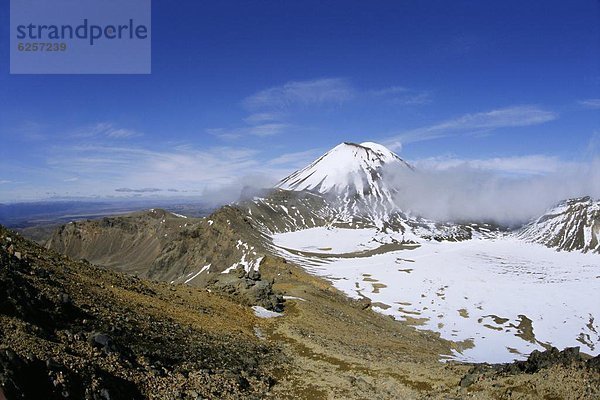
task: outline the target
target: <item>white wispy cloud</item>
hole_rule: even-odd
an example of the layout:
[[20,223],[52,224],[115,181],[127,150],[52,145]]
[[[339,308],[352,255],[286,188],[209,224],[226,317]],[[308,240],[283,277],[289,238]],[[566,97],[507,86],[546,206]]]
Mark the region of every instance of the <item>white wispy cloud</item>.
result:
[[199,184],[211,182],[227,182],[231,174],[242,168],[254,168],[258,163],[252,158],[258,153],[254,150],[224,147],[218,147],[206,149],[197,149],[186,147],[182,147],[161,151],[135,147],[124,147],[85,145],[58,148],[48,160],[48,166],[57,171],[77,171],[80,177],[85,177],[124,187],[130,186],[159,187],[168,187],[170,183],[193,184]]
[[242,138],[249,135],[259,137],[265,137],[279,134],[285,131],[290,125],[283,123],[266,123],[257,125],[230,129],[222,128],[207,129],[207,133],[211,134],[225,140],[233,140]]
[[71,134],[72,137],[79,138],[88,138],[100,136],[117,139],[122,139],[142,136],[142,133],[134,130],[115,126],[113,123],[107,122],[100,122],[98,123],[78,128]]
[[260,113],[256,113],[252,114],[245,118],[244,117],[244,122],[250,125],[259,124],[281,120],[284,116],[280,113],[268,112],[264,112]]
[[533,175],[553,173],[558,171],[570,164],[555,156],[539,155],[525,155],[523,156],[499,157],[476,159],[466,159],[448,156],[444,157],[436,157],[426,158],[412,161],[410,162],[418,168],[442,171],[444,170],[466,168],[470,169],[491,171],[508,174]]
[[267,123],[269,124],[264,124],[253,126],[248,129],[250,134],[256,136],[262,137],[275,135],[284,131],[289,125],[282,123]]
[[387,100],[396,104],[410,106],[430,104],[433,100],[432,93],[429,91],[419,91],[400,86],[391,86],[386,88],[368,91],[367,94],[375,97],[386,98]]
[[392,95],[403,94],[409,91],[409,89],[405,87],[401,86],[390,86],[388,87],[369,91],[368,93],[374,96],[385,96]]
[[600,98],[596,98],[592,99],[587,99],[579,101],[578,103],[585,108],[592,109],[600,109]]
[[591,135],[587,145],[586,152],[588,156],[595,157],[600,157],[600,131],[594,131],[592,135]]
[[[294,170],[297,159],[292,156],[272,160],[264,158],[260,150],[241,147],[221,146],[206,148],[199,148],[189,145],[185,145],[159,150],[140,147],[110,146],[91,145],[56,146],[47,160],[43,178],[54,191],[73,190],[74,183],[80,193],[103,195],[108,193],[133,194],[168,194],[168,192],[189,193],[197,193],[222,187],[241,190],[243,185],[259,185],[265,182],[274,183]],[[77,171],[78,181],[66,182],[73,171]],[[252,182],[244,178],[250,174],[254,177]]]
[[229,128],[222,127],[207,129],[208,133],[225,140],[233,141],[247,136],[264,137],[282,134],[288,131],[292,124],[288,123],[296,115],[309,107],[313,107],[312,111],[316,111],[326,105],[340,106],[351,101],[376,102],[392,103],[401,106],[415,106],[427,104],[432,102],[431,92],[414,90],[403,86],[392,86],[375,90],[366,90],[358,89],[348,80],[336,77],[298,81],[291,81],[278,86],[265,89],[251,95],[242,100],[242,104],[250,113],[247,117],[243,118],[239,125]]
[[13,182],[9,180],[0,180],[0,184],[9,184]]
[[327,78],[302,81],[291,81],[282,85],[265,89],[243,99],[242,105],[251,112],[238,127],[226,128],[213,128],[205,130],[210,134],[227,141],[234,141],[248,136],[261,137],[268,137],[284,133],[292,125],[285,121],[296,107],[317,106],[325,104],[339,104],[349,100],[355,96],[356,90],[346,80],[339,78]]
[[557,113],[543,109],[537,106],[527,105],[520,105],[492,110],[485,112],[466,114],[457,118],[451,119],[429,126],[398,133],[386,139],[384,144],[389,144],[400,143],[404,144],[414,142],[436,139],[453,135],[468,134],[479,134],[502,128],[531,126],[540,124],[554,120],[559,117]]
[[116,191],[114,192],[123,193],[152,193],[163,192],[164,190],[165,189],[155,188],[118,188],[114,190]]
[[304,106],[309,105],[319,105],[327,103],[342,103],[351,99],[356,95],[355,88],[344,79],[338,78],[326,78],[320,79],[301,81],[291,81],[279,86],[266,89],[252,95],[243,100],[243,104],[250,109],[284,109],[291,106],[298,105]]
[[324,152],[323,149],[311,149],[309,150],[296,152],[286,153],[272,159],[267,163],[274,166],[278,165],[283,165],[292,166],[297,168],[306,166],[318,156]]
[[421,92],[417,93],[409,93],[403,96],[394,97],[391,101],[396,104],[408,106],[416,106],[429,104],[433,102],[432,96],[430,92]]

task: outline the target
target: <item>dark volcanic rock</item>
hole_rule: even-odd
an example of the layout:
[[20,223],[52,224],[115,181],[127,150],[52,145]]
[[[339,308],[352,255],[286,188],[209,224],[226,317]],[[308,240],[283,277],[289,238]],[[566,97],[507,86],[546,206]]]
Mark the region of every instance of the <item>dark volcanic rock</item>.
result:
[[82,381],[78,376],[50,358],[46,362],[36,359],[25,360],[11,350],[6,350],[0,353],[0,388],[7,400],[16,399],[79,399],[84,397],[84,391]]
[[566,348],[561,351],[554,347],[550,349],[542,352],[534,350],[525,361],[517,361],[507,364],[478,364],[473,366],[461,379],[459,383],[459,387],[466,388],[480,381],[497,375],[514,374],[533,374],[556,365],[568,366],[575,365],[579,367],[600,368],[600,356],[591,359],[585,362],[579,352],[579,347]]
[[371,301],[370,299],[366,297],[363,297],[357,301],[359,305],[362,309],[366,309],[370,307],[371,307]]
[[256,305],[278,312],[283,311],[283,298],[273,292],[272,283],[261,279],[261,275],[258,271],[250,270],[247,274],[241,266],[225,274],[220,274],[216,275],[208,286],[212,291],[224,294],[246,305]]
[[[18,399],[89,399],[98,400],[121,399],[142,399],[143,397],[133,383],[112,375],[106,371],[98,370],[88,373],[85,378],[78,373],[70,370],[53,359],[49,359],[45,362],[37,359],[23,359],[11,350],[0,351],[0,399],[3,395],[7,400]],[[95,388],[91,389],[93,381]]]
[[504,372],[515,373],[523,372],[528,373],[535,373],[542,369],[550,367],[554,365],[568,365],[575,362],[582,362],[581,356],[579,353],[579,347],[566,348],[561,351],[554,347],[543,352],[535,350],[531,353],[527,360],[523,361],[518,361],[504,366],[503,370]]
[[597,356],[592,358],[588,360],[586,364],[590,368],[598,370],[600,373],[600,355]]
[[41,291],[33,282],[35,277],[51,287],[59,286],[52,279],[48,271],[37,268],[26,260],[13,257],[6,251],[0,251],[0,314],[18,318],[45,328],[51,331],[70,325],[75,321],[84,319],[87,315],[72,303],[70,296],[62,291],[52,295],[45,291]]
[[476,383],[481,379],[485,377],[486,375],[495,371],[494,367],[488,364],[478,364],[471,368],[467,374],[462,377],[459,383],[459,387],[466,388]]
[[468,373],[461,379],[459,384],[461,388],[462,387],[467,387],[471,385],[477,381],[478,375],[473,373]]
[[259,271],[253,269],[249,271],[247,275],[249,279],[256,281],[260,280],[261,279],[261,275]]
[[112,352],[117,352],[117,347],[110,336],[102,333],[98,333],[94,332],[88,337],[88,341],[91,346],[102,349],[107,353]]

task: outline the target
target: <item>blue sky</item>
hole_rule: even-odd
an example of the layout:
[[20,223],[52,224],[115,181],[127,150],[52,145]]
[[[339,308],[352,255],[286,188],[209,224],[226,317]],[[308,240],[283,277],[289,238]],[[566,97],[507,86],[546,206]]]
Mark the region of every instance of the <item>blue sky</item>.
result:
[[442,168],[460,164],[507,173],[548,174],[570,165],[588,163],[600,152],[600,1],[594,0],[553,1],[299,1],[152,1],[152,75],[9,75],[9,2],[2,2],[0,21],[0,202],[56,197],[131,196],[146,188],[160,189],[151,195],[200,195],[206,190],[284,176],[342,141],[376,141],[390,146],[402,157],[417,164]]

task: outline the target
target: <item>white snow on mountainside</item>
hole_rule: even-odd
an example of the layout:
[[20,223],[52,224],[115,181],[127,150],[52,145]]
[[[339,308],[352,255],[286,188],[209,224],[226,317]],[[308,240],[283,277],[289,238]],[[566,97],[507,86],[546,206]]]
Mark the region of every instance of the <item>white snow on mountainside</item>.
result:
[[344,142],[335,147],[306,167],[292,174],[281,181],[277,186],[282,189],[299,191],[304,189],[321,193],[334,193],[340,195],[348,194],[355,195],[377,194],[383,197],[389,195],[387,188],[383,187],[381,174],[384,164],[391,165],[395,164],[400,168],[411,168],[407,163],[383,146],[372,142],[357,144]]
[[335,229],[329,237],[316,231],[310,230],[274,235],[274,242],[279,248],[279,254],[303,266],[311,272],[331,280],[334,286],[354,298],[369,297],[375,310],[415,324],[418,328],[436,331],[447,339],[464,343],[465,347],[456,351],[456,359],[477,362],[504,362],[524,357],[533,350],[549,345],[560,347],[581,346],[583,351],[594,355],[600,353],[600,326],[598,322],[600,281],[598,277],[600,261],[597,255],[574,252],[557,252],[542,245],[526,242],[508,235],[499,235],[496,239],[482,238],[459,242],[423,241],[418,245],[387,251],[369,251],[381,238],[369,237],[369,232],[357,233],[350,229]]
[[[389,187],[382,175],[384,167],[412,169],[408,164],[383,146],[368,142],[360,144],[342,143],[311,164],[281,181],[278,188],[292,191],[309,191],[324,198],[344,219],[366,214],[376,222],[370,225],[316,224],[283,231],[271,231],[273,249],[280,255],[331,281],[334,286],[354,298],[369,297],[374,310],[410,322],[419,328],[437,331],[445,338],[459,342],[454,358],[478,362],[501,362],[523,358],[533,350],[551,345],[559,347],[580,346],[584,352],[595,355],[600,353],[600,296],[600,263],[598,238],[600,226],[599,203],[586,198],[567,201],[515,233],[499,232],[479,224],[442,224],[410,217],[410,210],[397,210],[391,197],[397,188]],[[460,235],[444,235],[438,233],[456,230]]]
[[295,172],[278,183],[277,188],[294,191],[312,191],[326,196],[335,203],[340,212],[339,218],[348,219],[358,216],[364,216],[380,222],[394,212],[393,190],[387,187],[382,175],[384,168],[391,168],[412,169],[412,167],[395,154],[383,146],[372,142],[357,144],[344,142],[335,147],[306,167]]
[[600,201],[594,201],[587,197],[565,201],[547,212],[541,217],[522,228],[518,234],[520,238],[532,242],[540,243],[556,249],[570,251],[575,250],[600,253]]

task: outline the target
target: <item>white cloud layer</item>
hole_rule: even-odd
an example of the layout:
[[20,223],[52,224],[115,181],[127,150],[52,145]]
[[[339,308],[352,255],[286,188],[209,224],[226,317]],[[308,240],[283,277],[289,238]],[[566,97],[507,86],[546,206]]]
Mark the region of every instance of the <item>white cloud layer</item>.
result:
[[404,144],[441,138],[456,135],[473,134],[492,131],[500,128],[519,127],[536,125],[551,121],[559,117],[556,113],[546,110],[536,106],[526,105],[521,105],[497,109],[485,112],[466,114],[457,118],[451,119],[429,126],[399,133],[387,138],[384,144],[391,145],[398,142]]
[[[236,201],[245,187],[267,188],[294,170],[297,164],[307,162],[314,152],[284,154],[272,159],[266,159],[259,149],[226,146],[202,148],[186,145],[151,150],[143,147],[103,146],[94,141],[84,145],[62,145],[48,149],[48,154],[43,167],[36,169],[30,168],[22,169],[12,165],[10,173],[16,176],[23,174],[28,179],[19,182],[0,179],[0,184],[7,187],[0,195],[0,201],[37,200],[48,197],[48,192],[67,197],[127,197],[135,195],[177,196],[191,196],[200,197],[217,205]],[[156,189],[149,192],[146,188]]]
[[415,106],[429,104],[433,101],[431,92],[427,91],[418,91],[401,86],[392,86],[385,88],[367,92],[372,96],[385,99],[394,104],[409,106]]
[[592,109],[600,109],[600,99],[585,99],[587,100],[583,100],[579,101],[579,104],[585,108]]
[[266,112],[262,112],[260,113],[256,113],[252,114],[245,118],[244,117],[244,122],[251,125],[259,124],[269,122],[281,120],[282,116],[282,113]]
[[293,166],[297,168],[302,168],[307,165],[311,162],[322,153],[322,149],[311,149],[311,150],[296,152],[286,153],[274,158],[269,161],[269,165],[289,165]]
[[484,159],[463,159],[452,157],[436,157],[423,159],[413,162],[413,165],[420,169],[443,171],[453,168],[467,168],[475,170],[485,170],[505,174],[530,175],[552,173],[556,172],[567,164],[561,161],[558,157],[541,155],[528,155],[524,156],[504,157],[496,157]]
[[109,122],[102,122],[80,128],[73,132],[71,136],[75,138],[105,137],[115,139],[122,139],[142,136],[141,133],[134,130],[115,126],[115,125]]
[[283,123],[274,123],[265,123],[256,125],[230,129],[222,128],[208,129],[207,133],[214,135],[221,139],[228,140],[233,140],[242,138],[246,136],[266,137],[279,134],[285,131],[290,125]]
[[[287,122],[293,119],[294,114],[307,109],[316,112],[325,106],[340,106],[351,101],[375,102],[393,104],[401,106],[419,106],[433,102],[430,91],[419,91],[400,86],[391,86],[376,90],[359,90],[348,80],[341,78],[323,78],[318,79],[299,81],[290,81],[281,85],[262,90],[243,99],[242,104],[251,114],[241,120],[238,125],[231,128],[217,128],[207,129],[208,133],[224,140],[234,141],[248,136],[265,137],[287,133],[291,131],[292,124]],[[300,127],[294,123],[295,128]]]
[[399,189],[395,199],[399,207],[412,213],[437,220],[456,221],[489,221],[512,226],[521,224],[539,216],[546,210],[558,202],[570,198],[584,196],[600,198],[600,158],[584,163],[565,163],[551,157],[537,156],[503,158],[484,160],[442,160],[438,163],[431,159],[415,163],[420,167],[415,171],[387,172],[386,177],[390,183]]
[[346,80],[339,78],[328,78],[303,81],[291,81],[282,85],[263,90],[255,94],[244,99],[243,104],[250,109],[262,109],[266,108],[281,109],[296,105],[304,106],[309,105],[318,105],[328,103],[341,103],[351,99],[355,96],[355,90]]

